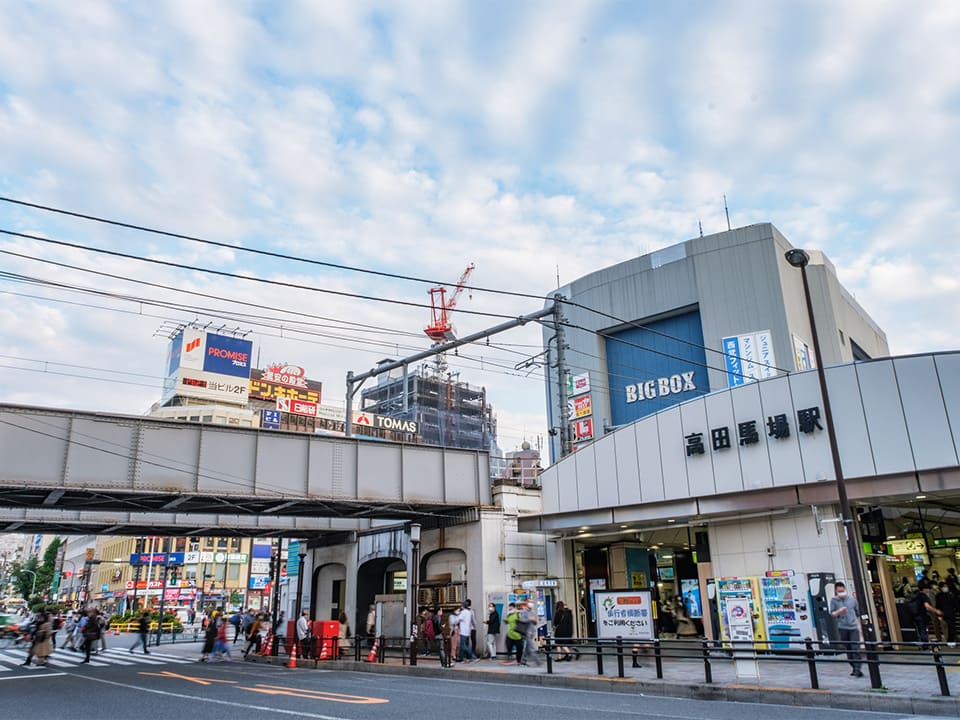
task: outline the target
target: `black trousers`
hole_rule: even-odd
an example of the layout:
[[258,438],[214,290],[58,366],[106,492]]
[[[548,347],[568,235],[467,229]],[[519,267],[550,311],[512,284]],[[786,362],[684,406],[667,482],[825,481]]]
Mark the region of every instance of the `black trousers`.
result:
[[861,667],[861,656],[859,650],[860,633],[858,628],[846,629],[842,628],[838,628],[840,642],[839,644],[846,649],[848,660],[854,672],[859,672]]

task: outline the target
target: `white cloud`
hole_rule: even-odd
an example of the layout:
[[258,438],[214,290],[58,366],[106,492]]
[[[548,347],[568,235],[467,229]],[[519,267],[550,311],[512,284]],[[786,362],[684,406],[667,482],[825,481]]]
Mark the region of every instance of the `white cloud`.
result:
[[[363,2],[292,2],[274,6],[212,1],[171,3],[146,10],[107,3],[4,4],[0,38],[0,191],[5,194],[226,241],[453,282],[468,262],[477,262],[474,283],[545,295],[560,281],[696,235],[698,218],[708,233],[726,227],[721,195],[728,194],[734,225],[771,220],[796,244],[820,247],[834,260],[843,281],[885,329],[896,352],[960,346],[956,324],[960,171],[951,151],[960,136],[955,40],[960,32],[960,4],[948,0],[907,8],[896,2],[699,4],[687,7],[533,3],[504,9],[454,1],[387,6]],[[161,372],[165,347],[151,335],[166,317],[189,321],[193,312],[148,309],[140,317],[21,299],[0,304],[4,343],[30,359],[75,358],[81,364]],[[297,265],[0,206],[1,225],[218,269],[357,293],[426,302],[426,286]],[[418,333],[427,322],[427,309],[385,305],[105,259],[0,238],[0,244],[142,280]],[[298,335],[287,317],[286,329],[258,328],[263,358],[299,361],[339,399],[344,373],[428,341],[385,334],[380,345],[359,345],[360,331],[314,329],[340,338]],[[0,398],[140,412],[157,396],[153,388],[106,389],[107,385],[28,373],[33,391],[24,392],[24,379],[11,370],[0,381]],[[512,448],[542,417],[543,385],[453,359],[469,382],[486,385],[502,419],[502,446]],[[128,293],[175,298],[175,293],[0,258],[0,268]],[[541,301],[476,294],[461,307],[512,316],[541,307]],[[483,348],[487,361],[512,367],[522,356]],[[456,319],[464,333],[495,321],[462,313]],[[530,326],[502,340],[537,345],[538,329]],[[178,301],[210,308],[222,303],[179,296]]]

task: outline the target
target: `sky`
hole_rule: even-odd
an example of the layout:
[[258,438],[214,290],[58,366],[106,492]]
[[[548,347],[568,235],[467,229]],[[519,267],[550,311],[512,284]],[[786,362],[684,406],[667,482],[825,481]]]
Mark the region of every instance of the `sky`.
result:
[[[260,2],[197,0],[142,3],[0,0],[0,195],[245,247],[452,284],[474,262],[473,285],[534,295],[528,298],[479,291],[463,294],[456,320],[461,335],[539,309],[552,289],[595,270],[696,236],[725,229],[724,194],[733,226],[772,221],[794,245],[824,250],[848,289],[886,332],[894,355],[960,348],[960,162],[960,2],[944,1],[672,2]],[[0,203],[0,229],[81,245],[70,247],[0,234],[0,402],[141,414],[159,399],[170,326],[195,320],[250,331],[262,365],[282,361],[299,365],[324,385],[325,402],[342,405],[345,374],[425,348],[429,309],[318,292],[323,289],[425,305],[430,284],[340,270],[98,224]],[[545,433],[543,373],[513,368],[541,349],[539,329],[530,325],[448,359],[462,381],[487,388],[506,451]],[[89,252],[87,246],[242,276],[229,277]]]

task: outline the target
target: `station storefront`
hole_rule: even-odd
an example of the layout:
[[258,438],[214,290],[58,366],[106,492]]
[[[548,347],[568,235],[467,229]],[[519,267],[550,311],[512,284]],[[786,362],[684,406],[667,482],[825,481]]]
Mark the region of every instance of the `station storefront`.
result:
[[[710,394],[662,411],[612,432],[543,472],[544,514],[521,521],[521,528],[543,531],[561,549],[559,563],[547,568],[548,575],[567,579],[573,590],[560,597],[578,609],[578,632],[588,637],[596,630],[592,594],[603,589],[649,589],[670,616],[661,624],[680,634],[693,628],[711,637],[727,637],[729,626],[723,605],[727,597],[748,597],[757,639],[775,642],[800,637],[830,637],[831,625],[824,612],[836,580],[850,581],[850,566],[838,510],[829,444],[822,422],[807,422],[823,408],[815,373],[807,372],[762,380]],[[914,587],[923,576],[945,578],[960,551],[960,472],[958,456],[960,417],[960,353],[943,353],[832,366],[826,370],[840,454],[864,552],[860,559],[873,592],[871,607],[880,640],[915,639],[903,613],[902,578]],[[749,421],[758,431],[749,442],[711,443],[725,428],[735,439]],[[670,622],[679,615],[687,615],[691,624]]]

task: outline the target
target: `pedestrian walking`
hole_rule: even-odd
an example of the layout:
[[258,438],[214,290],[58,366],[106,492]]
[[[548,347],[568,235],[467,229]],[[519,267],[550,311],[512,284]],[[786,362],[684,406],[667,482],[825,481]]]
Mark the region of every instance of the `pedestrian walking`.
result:
[[273,653],[274,656],[279,655],[281,651],[286,651],[286,646],[287,620],[286,621],[285,611],[280,611],[279,615],[273,627],[274,638]]
[[246,637],[247,645],[243,653],[244,658],[248,658],[251,649],[255,648],[256,652],[260,650],[261,638],[260,634],[263,616],[258,614],[249,628]]
[[232,658],[228,641],[227,630],[227,620],[221,616],[216,621],[217,632],[216,641],[214,645],[214,657],[223,661],[230,662]]
[[217,637],[217,624],[215,618],[204,618],[205,627],[204,634],[204,643],[201,650],[200,662],[207,662],[213,652]]
[[[558,601],[553,621],[554,627],[554,634],[557,646],[556,651],[558,655],[557,661],[573,661],[573,651],[571,648],[573,633],[573,616],[572,612],[562,601]],[[579,658],[579,651],[577,655]]]
[[39,629],[42,622],[42,613],[37,612],[33,617],[28,627],[28,631],[30,638],[30,644],[28,648],[26,660],[21,664],[25,666],[30,665],[35,654],[37,646],[39,634]]
[[501,623],[501,619],[498,611],[493,603],[489,603],[487,610],[488,613],[486,621],[486,641],[488,656],[490,660],[496,660],[497,650],[497,642],[500,631]]
[[95,608],[90,608],[87,612],[85,620],[82,627],[83,642],[83,646],[85,657],[81,664],[89,663],[91,651],[98,643],[102,630],[99,624]]
[[845,583],[837,582],[835,586],[835,596],[830,600],[829,609],[830,614],[836,619],[838,632],[841,646],[846,648],[847,657],[852,668],[851,677],[863,677],[859,648],[860,635],[858,619],[858,607],[857,600],[847,594]]
[[519,626],[520,620],[520,615],[514,603],[509,603],[507,613],[505,620],[507,626],[506,641],[506,647],[508,658],[512,655],[513,660],[508,660],[506,664],[521,664],[524,641],[524,636]]
[[42,667],[47,665],[47,660],[53,651],[52,636],[53,638],[52,623],[48,615],[45,613],[40,616],[33,652],[36,658],[36,664]]
[[147,646],[149,631],[149,616],[148,612],[145,608],[137,622],[137,636],[133,643],[129,649],[129,653],[133,654],[135,649],[138,645],[142,645],[143,654],[149,654]]
[[534,602],[532,600],[527,602],[525,608],[520,611],[520,624],[523,630],[524,638],[523,652],[522,657],[521,664],[528,666],[531,662],[539,667],[540,661],[537,655],[537,647],[538,617],[536,611]]

